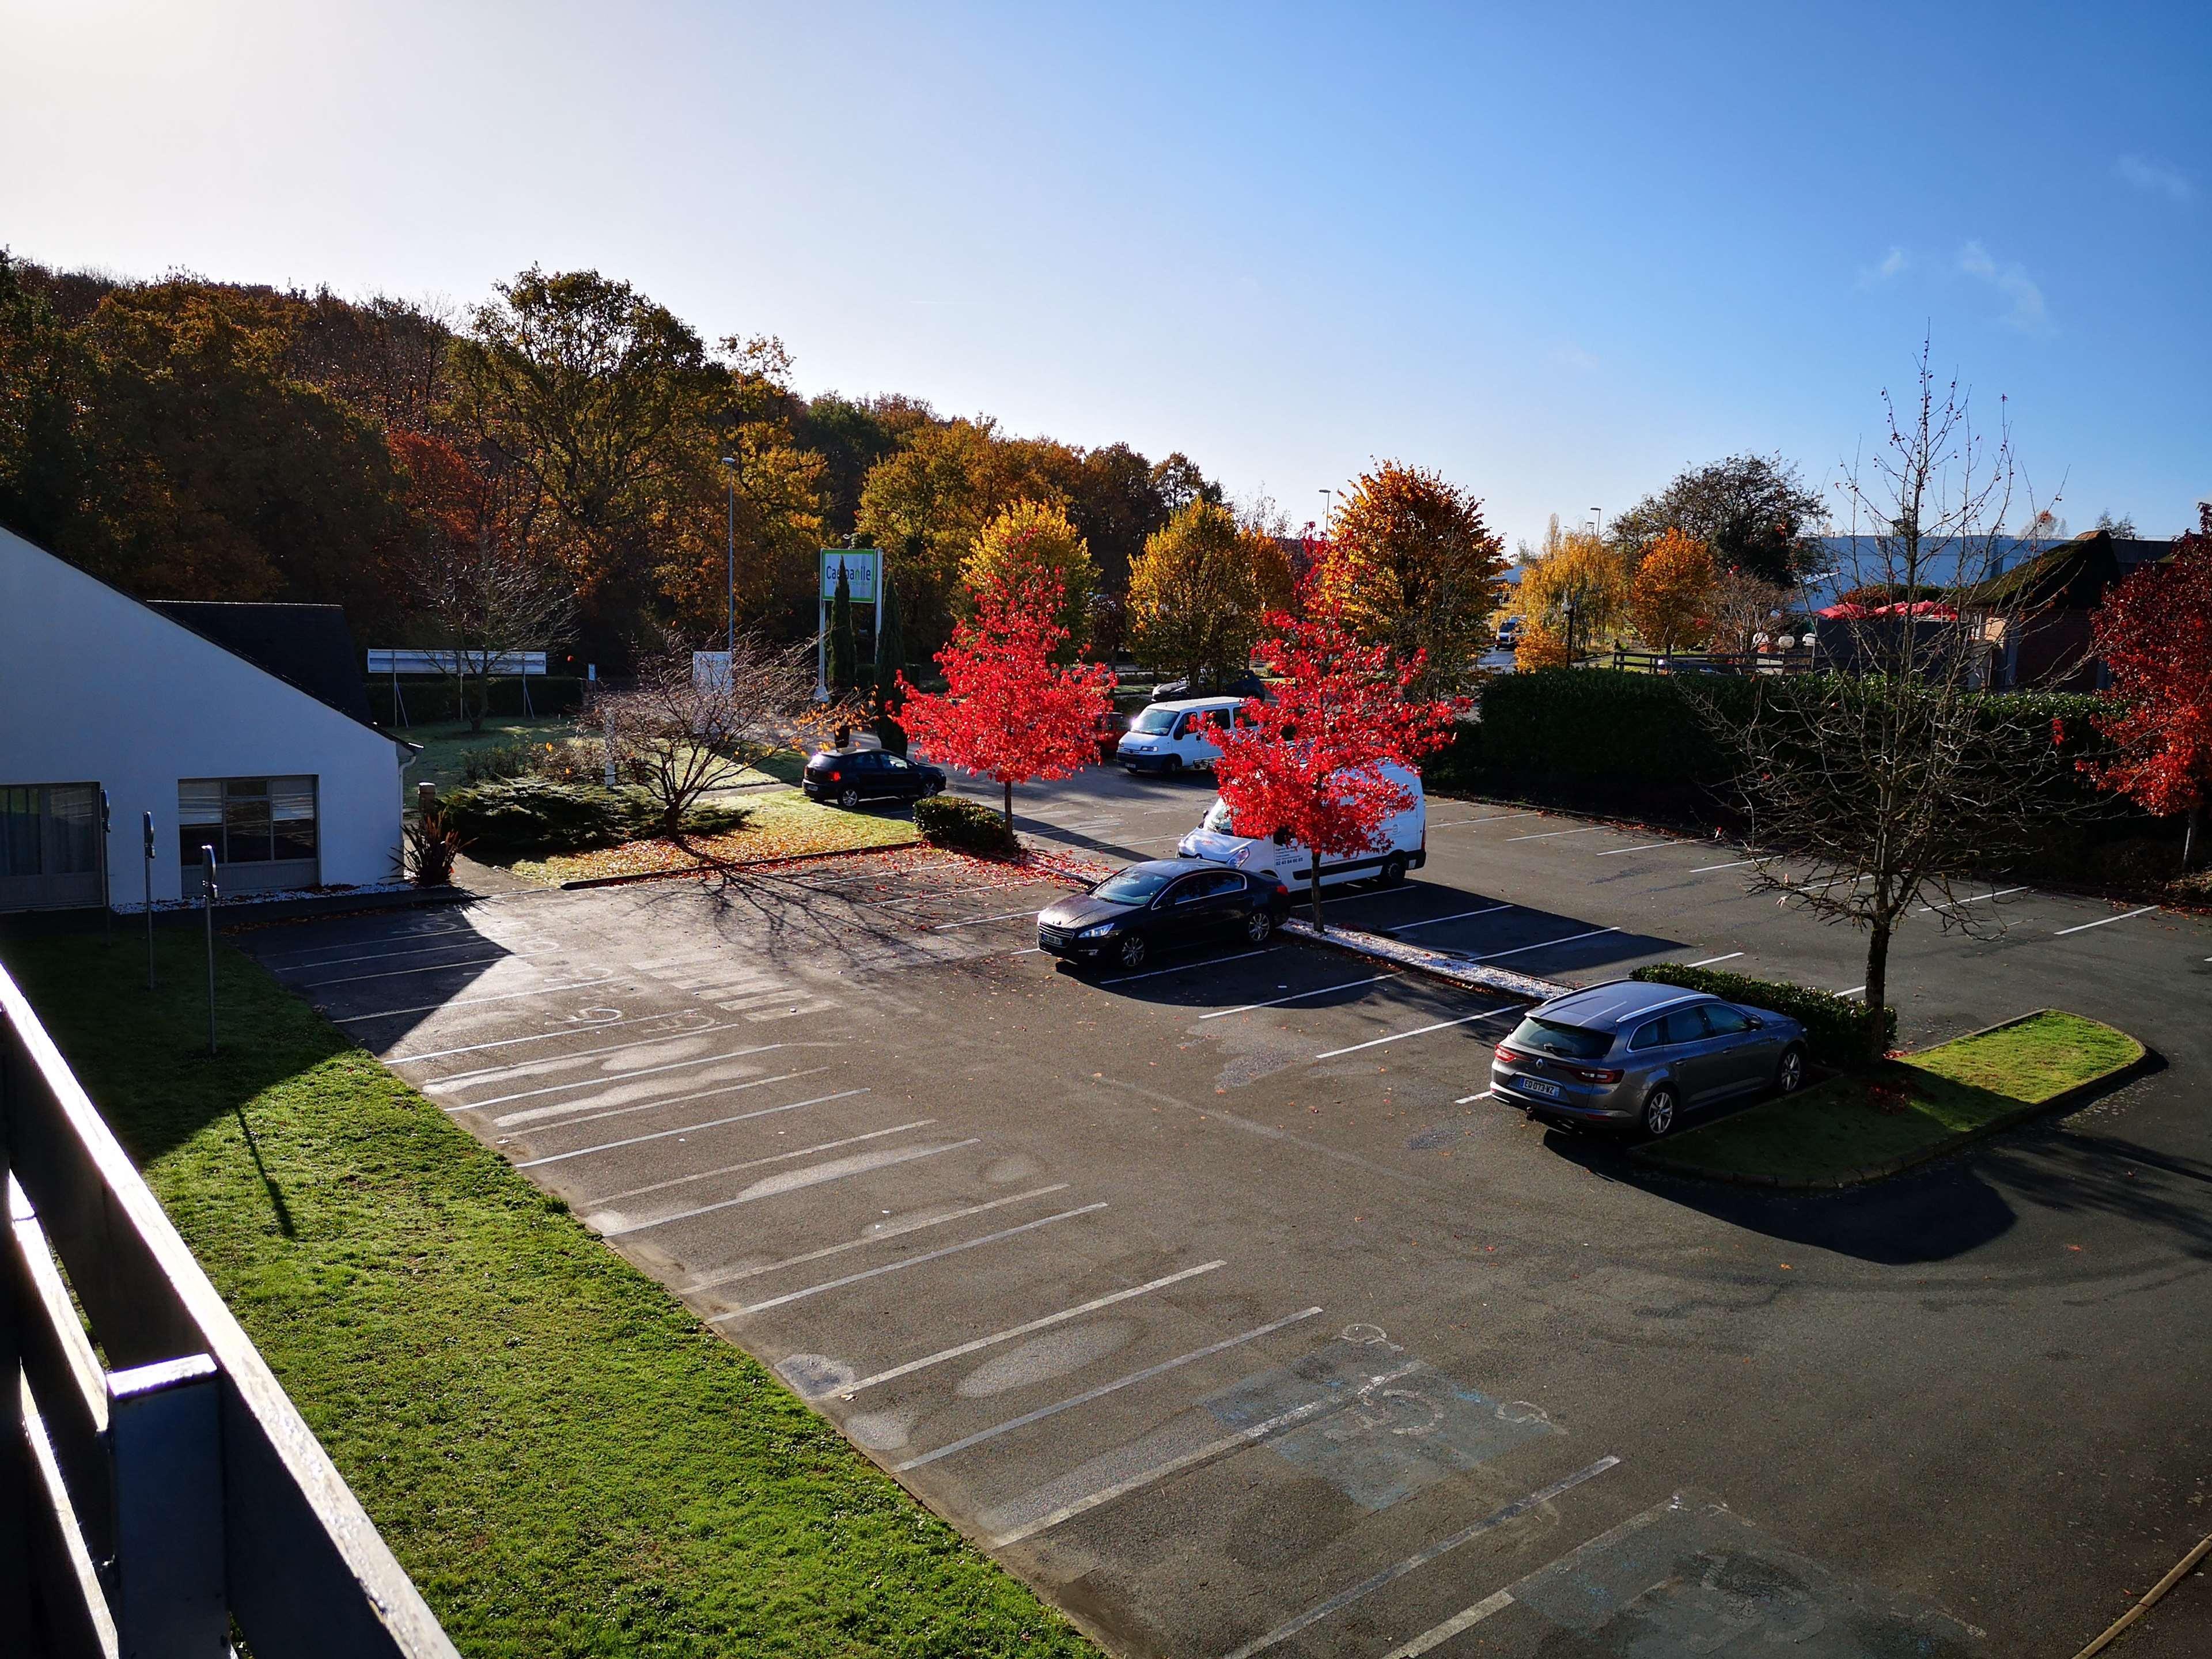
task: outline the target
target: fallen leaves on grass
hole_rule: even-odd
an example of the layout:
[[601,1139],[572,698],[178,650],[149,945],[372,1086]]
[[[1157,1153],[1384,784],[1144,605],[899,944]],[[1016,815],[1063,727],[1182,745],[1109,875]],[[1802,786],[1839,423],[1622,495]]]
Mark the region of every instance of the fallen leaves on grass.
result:
[[761,799],[751,805],[751,819],[744,829],[720,835],[691,836],[679,842],[659,837],[628,842],[617,847],[517,863],[513,871],[526,878],[554,884],[575,880],[697,872],[738,864],[752,865],[848,851],[915,845],[914,825],[904,820],[816,805],[794,792]]

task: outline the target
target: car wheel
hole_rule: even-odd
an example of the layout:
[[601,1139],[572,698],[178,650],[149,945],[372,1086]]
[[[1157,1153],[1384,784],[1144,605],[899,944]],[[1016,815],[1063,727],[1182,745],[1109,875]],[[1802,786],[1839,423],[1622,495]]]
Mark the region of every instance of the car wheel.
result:
[[1388,888],[1395,887],[1404,883],[1407,878],[1409,866],[1404,857],[1394,854],[1386,860],[1377,878],[1379,886]]
[[1806,1071],[1806,1054],[1802,1046],[1793,1043],[1784,1049],[1778,1063],[1775,1080],[1777,1092],[1783,1095],[1794,1094],[1803,1085]]
[[1133,969],[1142,965],[1146,957],[1147,945],[1142,935],[1132,933],[1122,939],[1116,953],[1116,958],[1121,968]]
[[1171,756],[1167,758],[1163,768],[1164,773],[1171,776],[1180,772],[1182,769],[1182,763],[1180,757]]
[[924,793],[926,796],[933,797],[942,793],[945,786],[941,781],[931,780],[926,784]]
[[848,786],[841,791],[837,798],[839,806],[848,811],[855,810],[860,805],[862,796],[856,787]]
[[1247,919],[1244,932],[1248,942],[1255,945],[1264,944],[1271,936],[1274,927],[1274,918],[1267,909],[1260,908],[1254,910]]
[[1674,1127],[1678,1114],[1677,1096],[1672,1085],[1662,1084],[1654,1088],[1645,1097],[1641,1115],[1641,1124],[1645,1133],[1651,1139],[1663,1138]]

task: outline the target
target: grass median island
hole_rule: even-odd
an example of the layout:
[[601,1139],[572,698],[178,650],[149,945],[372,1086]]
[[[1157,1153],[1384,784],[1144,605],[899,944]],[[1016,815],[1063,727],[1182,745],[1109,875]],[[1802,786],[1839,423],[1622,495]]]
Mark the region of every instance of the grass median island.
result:
[[744,809],[748,819],[743,828],[726,834],[690,836],[682,842],[656,838],[635,841],[614,847],[517,862],[511,866],[516,875],[551,884],[579,879],[699,871],[725,865],[914,844],[918,838],[915,825],[904,818],[816,804],[794,789],[726,798]]
[[2120,1030],[2080,1016],[2046,1009],[1998,1027],[1962,1037],[1866,1073],[1837,1077],[1785,1099],[1775,1100],[1637,1151],[1642,1162],[1680,1172],[1765,1181],[1788,1187],[1832,1186],[1903,1161],[1923,1162],[2020,1118],[2067,1091],[2123,1071],[2143,1057],[2143,1046]]
[[510,1659],[653,1655],[655,1659],[728,1659],[728,1656],[1078,1656],[1095,1651],[1063,1619],[900,1491],[749,1358],[702,1327],[693,1315],[237,951],[217,949],[222,1055],[206,1059],[204,946],[196,930],[160,934],[160,993],[145,993],[139,944],[76,938],[9,943],[3,958],[179,1227],[464,1654]]

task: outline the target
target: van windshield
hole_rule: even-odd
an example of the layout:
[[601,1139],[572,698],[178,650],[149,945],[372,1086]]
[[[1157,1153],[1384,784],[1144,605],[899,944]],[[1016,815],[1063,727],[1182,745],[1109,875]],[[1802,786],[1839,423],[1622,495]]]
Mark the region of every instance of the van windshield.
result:
[[1232,834],[1233,814],[1227,802],[1218,797],[1202,821],[1202,828],[1212,832],[1222,834]]
[[1144,734],[1158,734],[1165,732],[1174,725],[1176,711],[1158,706],[1152,706],[1145,709],[1134,717],[1129,729],[1133,732]]
[[1560,1057],[1585,1060],[1600,1058],[1606,1054],[1613,1041],[1610,1033],[1596,1031],[1531,1017],[1524,1019],[1507,1041],[1507,1046],[1526,1048]]

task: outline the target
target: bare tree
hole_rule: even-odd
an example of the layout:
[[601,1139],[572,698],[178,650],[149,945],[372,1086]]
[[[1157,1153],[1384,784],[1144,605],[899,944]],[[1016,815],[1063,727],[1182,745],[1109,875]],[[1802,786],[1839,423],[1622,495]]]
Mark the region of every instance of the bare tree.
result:
[[740,775],[834,716],[813,705],[813,641],[780,646],[740,634],[724,668],[721,652],[699,659],[680,642],[641,660],[634,684],[624,690],[601,690],[587,714],[601,727],[617,763],[650,796],[659,811],[663,835],[678,836],[686,814],[708,791],[736,782]]
[[456,684],[459,713],[480,732],[488,709],[489,680],[511,654],[531,650],[548,650],[566,639],[574,622],[574,595],[563,573],[545,563],[519,556],[500,546],[487,531],[469,541],[433,538],[410,556],[404,573],[440,671]]
[[1868,1058],[1881,1056],[1890,941],[1909,915],[1929,915],[1941,929],[1981,936],[2001,927],[1990,892],[1966,889],[1969,873],[1999,867],[2027,849],[2036,825],[2067,811],[2075,796],[2050,729],[1984,696],[1992,641],[2017,621],[1996,577],[2008,543],[2001,528],[2017,482],[2008,431],[2001,425],[1993,445],[1974,430],[1966,392],[1936,380],[1923,343],[1913,399],[1901,412],[1885,391],[1886,442],[1871,465],[1845,468],[1837,484],[1853,529],[1832,581],[1842,592],[1879,590],[1875,602],[1840,605],[1832,672],[1760,680],[1747,712],[1730,716],[1717,698],[1705,707],[1737,749],[1759,861],[1750,884],[1832,923],[1846,923],[1867,933]]

